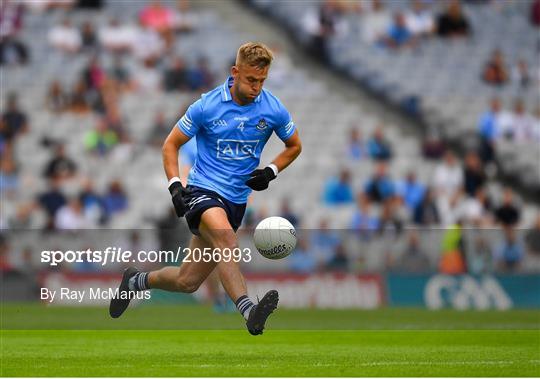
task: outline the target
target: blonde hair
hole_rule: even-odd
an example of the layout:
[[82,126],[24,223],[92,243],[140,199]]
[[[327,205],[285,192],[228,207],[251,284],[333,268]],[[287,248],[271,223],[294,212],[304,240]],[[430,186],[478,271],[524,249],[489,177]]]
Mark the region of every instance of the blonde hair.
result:
[[239,47],[236,58],[236,65],[246,64],[250,66],[254,66],[260,69],[264,68],[270,65],[273,59],[273,54],[269,48],[265,45],[261,43],[252,42],[248,42]]

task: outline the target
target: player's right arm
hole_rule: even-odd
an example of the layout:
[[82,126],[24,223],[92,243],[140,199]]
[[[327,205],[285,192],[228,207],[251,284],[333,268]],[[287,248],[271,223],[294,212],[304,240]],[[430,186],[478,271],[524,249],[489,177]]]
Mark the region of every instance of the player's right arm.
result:
[[178,153],[181,146],[183,145],[197,133],[202,122],[202,105],[200,99],[189,107],[185,114],[177,123],[164,142],[162,149],[163,166],[168,180],[168,189],[171,194],[174,207],[178,217],[183,217],[186,211],[186,207],[183,198],[186,192],[185,188],[182,184],[179,175]]

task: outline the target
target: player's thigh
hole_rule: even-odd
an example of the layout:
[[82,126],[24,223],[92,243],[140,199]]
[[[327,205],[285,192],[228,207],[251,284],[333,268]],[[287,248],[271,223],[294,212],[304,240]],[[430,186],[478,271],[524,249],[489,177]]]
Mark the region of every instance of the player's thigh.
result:
[[236,234],[233,229],[228,219],[227,212],[222,208],[218,207],[214,207],[206,210],[201,216],[201,221],[199,226],[199,230],[202,238],[214,248],[221,249],[227,248],[232,249],[238,247]]
[[214,269],[217,264],[213,261],[205,262],[203,258],[203,253],[205,250],[211,253],[212,251],[212,246],[201,237],[193,235],[189,247],[190,255],[189,259],[185,260],[180,267],[179,273],[180,277],[188,283],[196,285],[200,285]]

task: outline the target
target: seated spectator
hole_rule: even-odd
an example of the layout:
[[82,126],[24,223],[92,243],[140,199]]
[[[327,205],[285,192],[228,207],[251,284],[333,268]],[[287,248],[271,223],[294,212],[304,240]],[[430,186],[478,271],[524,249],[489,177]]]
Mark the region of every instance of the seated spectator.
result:
[[386,164],[381,162],[376,165],[375,171],[371,179],[368,180],[365,186],[364,191],[367,196],[369,200],[376,202],[383,202],[394,195],[395,191],[393,182],[390,178],[387,173],[387,168]]
[[54,224],[56,229],[61,230],[75,230],[87,228],[91,226],[89,222],[85,217],[81,203],[77,197],[70,199],[68,203],[59,208],[55,216],[55,220]]
[[186,64],[183,59],[179,57],[175,57],[172,62],[171,66],[165,71],[163,79],[163,86],[166,91],[181,91],[190,89],[189,74],[189,70]]
[[351,183],[351,176],[348,170],[343,169],[340,173],[339,178],[332,178],[328,180],[325,186],[324,195],[324,202],[329,205],[338,205],[351,203],[354,200],[352,187],[350,181]]
[[208,61],[205,57],[199,57],[196,67],[189,72],[189,81],[191,89],[204,91],[212,88],[214,84],[215,80],[214,76],[211,71],[209,66]]
[[380,125],[375,131],[372,137],[368,142],[367,146],[370,157],[375,160],[380,161],[384,161],[388,160],[392,158],[392,149],[390,143],[386,140],[384,136],[382,127]]
[[372,211],[370,202],[367,196],[363,194],[359,194],[357,197],[357,208],[352,218],[351,223],[351,229],[357,231],[361,237],[365,239],[369,239],[375,230],[377,230],[380,222],[376,214]]
[[16,194],[19,188],[19,176],[17,168],[13,159],[9,156],[0,159],[0,195],[5,197],[9,199]]
[[487,194],[485,187],[479,187],[476,192],[474,197],[463,197],[456,210],[457,217],[467,224],[475,226],[482,227],[491,225],[492,221],[489,213],[492,209],[491,202]]
[[380,236],[397,238],[401,234],[405,222],[407,218],[406,213],[402,207],[404,201],[399,196],[395,196],[387,199],[383,204],[378,227],[376,233]]
[[318,265],[326,265],[332,257],[336,248],[340,243],[341,239],[338,233],[334,230],[329,229],[328,220],[326,219],[321,219],[317,229],[311,231],[309,245],[313,253]]
[[101,64],[97,56],[93,56],[86,67],[83,72],[83,77],[85,81],[86,87],[89,90],[99,90],[103,84],[106,79],[106,73]]
[[311,273],[315,271],[317,267],[317,263],[314,256],[312,251],[310,251],[309,246],[307,240],[303,238],[299,238],[296,247],[294,251],[291,255],[289,259],[289,266],[290,270],[296,273],[304,274]]
[[136,29],[127,24],[121,24],[117,18],[112,18],[107,25],[100,28],[98,32],[98,39],[100,43],[105,49],[115,53],[122,53],[130,51],[132,49],[137,33]]
[[30,61],[28,46],[14,36],[6,36],[1,38],[0,39],[0,66],[14,66],[25,65]]
[[72,112],[80,114],[88,112],[90,109],[90,105],[89,98],[87,94],[87,87],[84,80],[82,79],[75,83],[73,90],[69,98],[70,98],[69,103],[70,103],[69,110]]
[[49,43],[55,48],[61,51],[68,53],[74,53],[78,52],[81,48],[82,44],[82,40],[80,32],[77,28],[73,26],[70,20],[65,18],[60,25],[56,25],[49,31],[48,35],[48,39]]
[[356,127],[350,128],[347,150],[347,156],[354,160],[361,160],[367,155],[365,143],[364,142],[360,130]]
[[422,141],[422,149],[423,157],[427,159],[434,160],[440,160],[444,154],[446,150],[446,146],[439,133],[435,131],[429,131]]
[[428,8],[426,3],[420,0],[413,0],[412,4],[412,8],[406,13],[405,17],[405,21],[407,28],[413,36],[420,36],[418,37],[428,36],[432,35],[435,29],[435,21],[432,12]]
[[176,8],[172,11],[173,15],[172,26],[175,31],[180,32],[189,32],[193,30],[197,24],[197,15],[190,10],[190,2],[187,0],[180,0],[176,2]]
[[132,79],[129,70],[125,66],[122,61],[121,56],[115,56],[114,59],[113,64],[109,71],[109,76],[115,83],[117,88],[120,92],[125,91],[129,91],[135,88],[135,84]]
[[531,5],[530,14],[530,20],[532,25],[536,27],[540,27],[540,0],[534,0]]
[[515,230],[508,230],[503,234],[504,240],[495,250],[494,259],[498,269],[507,272],[515,272],[519,268],[520,264],[524,257],[525,253],[524,249],[516,234]]
[[90,179],[86,179],[83,184],[82,190],[79,194],[79,200],[83,208],[83,211],[86,219],[90,221],[94,225],[102,224],[105,220],[105,212],[102,199],[100,195],[95,191],[93,183]]
[[464,182],[464,190],[468,196],[474,196],[479,188],[484,186],[487,180],[482,163],[478,155],[474,152],[470,152],[466,154],[463,174]]
[[363,15],[361,20],[363,41],[368,44],[372,44],[381,39],[386,32],[391,22],[391,15],[384,7],[384,3],[380,0],[372,0],[370,9],[366,9],[365,14]]
[[520,219],[520,211],[514,201],[514,197],[513,192],[511,188],[507,187],[504,191],[503,196],[503,200],[501,205],[495,209],[495,217],[497,222],[501,224],[505,228],[513,228],[519,223]]
[[437,22],[437,32],[440,37],[467,37],[470,33],[470,27],[467,19],[462,10],[461,4],[459,0],[451,0],[445,12],[439,15]]
[[495,144],[501,130],[500,119],[500,112],[501,106],[499,98],[492,98],[490,105],[490,109],[483,113],[479,121],[478,127],[480,136],[480,155],[484,163],[492,162],[495,157]]
[[439,164],[435,169],[435,173],[433,176],[433,189],[437,197],[442,196],[451,197],[463,186],[463,170],[459,164],[455,155],[451,150],[447,150],[444,156],[444,161]]
[[128,203],[128,199],[126,194],[120,182],[116,180],[110,183],[109,188],[107,192],[103,197],[103,202],[106,214],[110,217],[115,214],[123,211],[127,209]]
[[401,48],[414,46],[415,40],[414,36],[408,28],[406,24],[404,15],[398,11],[394,16],[393,22],[388,29],[386,33],[378,42],[383,46],[392,49],[397,49]]
[[345,248],[343,244],[339,243],[335,248],[332,256],[325,266],[325,269],[332,272],[345,272],[349,270],[349,258]]
[[532,81],[532,78],[529,72],[527,61],[523,59],[519,59],[512,71],[512,80],[516,85],[519,88],[523,89],[527,89],[530,85]]
[[154,61],[160,59],[166,49],[166,46],[159,33],[141,23],[140,23],[138,28],[136,29],[132,39],[130,49],[134,56],[141,61],[151,60]]
[[74,176],[77,171],[77,166],[75,162],[70,158],[66,156],[65,151],[65,145],[61,143],[56,146],[55,150],[55,154],[53,158],[49,161],[45,167],[44,176],[48,179],[54,180],[58,180],[67,179]]
[[535,138],[534,133],[534,118],[526,112],[523,100],[519,99],[514,102],[514,107],[512,111],[506,111],[502,113],[499,119],[501,130],[505,138],[510,139],[515,142],[521,143],[534,141]]
[[395,271],[411,273],[424,273],[429,271],[430,267],[430,262],[425,252],[421,246],[418,231],[412,230],[408,233],[407,242],[399,259],[392,266]]
[[67,200],[64,194],[60,191],[59,184],[55,181],[49,181],[49,189],[45,192],[38,195],[37,200],[37,204],[42,207],[45,211],[48,217],[47,226],[50,229],[54,227],[54,222],[57,211],[67,203]]
[[118,143],[118,136],[114,131],[107,129],[107,124],[105,119],[101,118],[98,123],[95,129],[87,132],[84,137],[84,145],[87,151],[103,156],[112,150]]
[[289,201],[287,198],[283,198],[281,203],[280,212],[280,216],[286,219],[297,229],[300,225],[300,219],[296,213],[292,210],[290,206]]
[[173,27],[174,15],[173,11],[169,7],[163,6],[159,0],[153,0],[143,8],[140,12],[139,17],[141,24],[154,30],[160,33],[167,31]]
[[80,35],[81,35],[82,49],[90,51],[95,48],[96,48],[98,44],[98,40],[95,32],[93,24],[87,21],[82,24]]
[[156,92],[161,90],[161,79],[160,74],[156,67],[156,62],[152,59],[145,59],[142,66],[138,66],[136,70],[133,75],[136,80],[138,90],[144,92]]
[[411,210],[416,209],[420,204],[424,196],[426,189],[424,185],[418,182],[416,178],[416,174],[411,170],[407,175],[406,180],[402,182],[397,185],[397,191],[403,198],[407,207]]
[[21,111],[18,105],[17,96],[14,92],[7,95],[6,111],[2,114],[0,122],[0,137],[6,145],[11,145],[16,138],[21,134],[26,132],[28,129],[28,119],[25,112]]
[[504,57],[501,51],[497,49],[493,52],[491,57],[489,61],[485,64],[482,75],[483,80],[488,84],[495,85],[499,86],[507,83],[509,79],[509,76]]
[[436,201],[434,197],[434,193],[432,189],[428,187],[424,193],[422,200],[415,209],[413,218],[415,223],[419,225],[427,226],[436,225],[440,223],[441,221]]
[[538,215],[535,222],[534,226],[528,229],[525,234],[525,240],[528,252],[537,256],[540,256],[540,215]]
[[61,84],[58,80],[54,80],[51,84],[47,93],[46,98],[46,105],[49,110],[55,113],[60,113],[64,111],[68,108],[70,100],[68,94],[64,90]]

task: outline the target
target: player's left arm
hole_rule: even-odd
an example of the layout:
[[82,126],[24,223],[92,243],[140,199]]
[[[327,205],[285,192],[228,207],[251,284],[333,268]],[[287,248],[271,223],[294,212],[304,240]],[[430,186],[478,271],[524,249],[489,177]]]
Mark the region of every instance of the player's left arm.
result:
[[246,182],[247,185],[254,190],[259,191],[267,189],[270,181],[275,179],[277,177],[278,173],[282,171],[287,167],[300,155],[302,148],[301,141],[297,130],[295,130],[293,134],[284,141],[285,147],[283,151],[266,167],[263,169],[257,169],[250,174],[250,178]]

